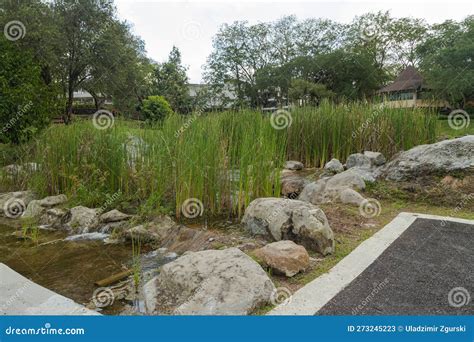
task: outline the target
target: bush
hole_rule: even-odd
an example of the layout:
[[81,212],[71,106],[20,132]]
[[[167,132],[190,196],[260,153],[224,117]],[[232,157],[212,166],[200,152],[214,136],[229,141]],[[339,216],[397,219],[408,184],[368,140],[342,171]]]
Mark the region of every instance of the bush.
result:
[[163,121],[167,117],[172,116],[173,112],[170,105],[166,99],[162,96],[150,96],[143,101],[142,111],[144,119],[148,122],[158,122]]

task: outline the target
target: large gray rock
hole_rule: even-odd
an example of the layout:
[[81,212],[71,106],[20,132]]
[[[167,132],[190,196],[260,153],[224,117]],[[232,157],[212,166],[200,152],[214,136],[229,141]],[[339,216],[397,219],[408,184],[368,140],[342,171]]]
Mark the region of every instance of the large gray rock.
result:
[[327,163],[326,164],[324,167],[325,173],[330,174],[335,174],[340,173],[344,171],[344,168],[341,162],[337,159],[333,159]]
[[246,315],[251,313],[259,307],[268,303],[275,288],[265,271],[253,260],[237,248],[231,248],[223,250],[213,250],[197,252],[189,252],[174,261],[162,266],[160,274],[145,284],[144,288],[146,312],[150,314],[212,315]]
[[28,204],[27,208],[23,214],[21,218],[35,218],[39,219],[45,214],[48,208],[52,208],[59,205],[63,204],[67,202],[67,197],[64,195],[58,195],[56,196],[51,196],[44,198],[40,200],[33,200]]
[[371,166],[371,161],[369,157],[361,153],[350,154],[346,161],[346,168],[349,169],[353,167],[368,168],[372,167]]
[[66,226],[74,233],[79,234],[91,232],[97,229],[99,224],[98,215],[99,211],[97,209],[93,209],[82,206],[78,206],[70,209],[70,219]]
[[275,241],[286,240],[291,240],[301,244],[309,249],[317,251],[324,255],[334,252],[334,235],[330,227],[327,219],[323,211],[313,204],[299,200],[295,200],[276,198],[260,198],[251,202],[245,211],[244,216],[242,220],[253,234],[259,235],[263,235]]
[[400,153],[388,163],[377,170],[376,176],[395,181],[410,180],[420,176],[433,175],[443,175],[454,172],[464,172],[474,169],[474,135],[470,135],[461,138],[446,140],[437,143],[426,145],[421,145]]
[[326,191],[331,190],[345,188],[351,188],[357,190],[364,190],[366,185],[362,177],[358,174],[349,170],[347,170],[334,176],[329,179],[326,184]]
[[377,167],[382,165],[386,163],[386,159],[383,154],[379,152],[365,151],[364,154],[364,156],[368,157],[371,163],[372,168],[373,167]]
[[309,265],[309,255],[304,247],[296,244],[292,241],[288,240],[283,240],[281,241],[273,242],[255,251],[255,256],[265,265],[269,267],[277,273],[286,275],[287,277],[291,277],[302,271],[306,270]]
[[315,182],[312,182],[306,185],[300,194],[298,198],[299,200],[309,202],[313,204],[319,204],[327,202],[325,195],[325,191],[327,179],[321,179]]

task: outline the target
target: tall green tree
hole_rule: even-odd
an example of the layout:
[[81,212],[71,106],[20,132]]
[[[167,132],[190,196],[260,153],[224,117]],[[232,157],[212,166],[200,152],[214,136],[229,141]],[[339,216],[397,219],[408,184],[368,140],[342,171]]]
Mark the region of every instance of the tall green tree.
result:
[[153,87],[155,94],[165,97],[175,112],[182,113],[187,113],[190,109],[190,99],[188,85],[188,78],[186,73],[187,69],[182,65],[181,54],[177,47],[173,46],[173,47],[166,62],[156,65],[154,73]]

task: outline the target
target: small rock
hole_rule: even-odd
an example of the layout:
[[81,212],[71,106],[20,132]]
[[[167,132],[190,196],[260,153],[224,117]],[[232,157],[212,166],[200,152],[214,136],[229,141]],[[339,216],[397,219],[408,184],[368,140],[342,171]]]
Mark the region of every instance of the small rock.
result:
[[356,191],[352,189],[348,188],[347,188],[340,193],[340,201],[345,204],[352,204],[356,206],[360,206],[360,204],[366,199]]
[[367,169],[371,167],[372,165],[371,161],[369,157],[361,153],[354,153],[356,154],[352,154],[347,158],[346,165],[347,169],[349,169],[353,167],[367,168]]
[[98,227],[99,220],[98,219],[98,209],[92,209],[82,206],[78,206],[70,209],[70,219],[67,223],[67,227],[74,232],[79,234],[88,232],[92,231]]
[[271,243],[255,251],[255,256],[262,261],[265,265],[270,267],[278,273],[286,275],[287,277],[291,277],[304,270],[309,266],[309,255],[304,247],[296,244],[292,241],[286,240]]
[[344,171],[344,167],[341,162],[337,159],[333,159],[327,163],[326,164],[324,167],[325,172],[329,173],[330,174],[335,174],[340,173]]
[[106,223],[117,222],[127,220],[131,218],[133,216],[125,214],[119,211],[119,210],[114,209],[112,210],[107,212],[101,215],[100,216],[99,221],[102,223]]
[[385,164],[386,163],[386,159],[383,154],[379,152],[365,151],[364,154],[367,158],[368,157],[371,162],[371,166],[374,167],[380,166]]
[[46,208],[50,208],[63,204],[67,202],[67,198],[65,195],[61,194],[62,195],[53,196],[49,196],[39,201],[41,206],[45,207]]
[[284,166],[285,169],[290,170],[302,170],[304,167],[303,163],[302,163],[298,161],[287,161]]

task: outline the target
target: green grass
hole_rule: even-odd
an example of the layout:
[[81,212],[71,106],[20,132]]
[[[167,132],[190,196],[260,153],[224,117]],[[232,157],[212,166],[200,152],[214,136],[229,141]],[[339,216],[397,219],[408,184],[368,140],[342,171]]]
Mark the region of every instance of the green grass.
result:
[[470,124],[465,127],[461,129],[455,129],[451,128],[448,122],[448,120],[438,120],[438,124],[437,126],[438,132],[438,136],[444,138],[454,138],[461,137],[467,135],[474,135],[474,117],[470,119]]
[[67,126],[54,125],[45,130],[35,142],[20,149],[25,152],[16,159],[22,162],[35,162],[41,165],[41,172],[7,183],[11,189],[30,188],[42,195],[65,193],[71,200],[71,204],[79,204],[91,207],[101,207],[111,195],[118,200],[113,204],[116,208],[119,203],[127,203],[138,208],[138,214],[173,212],[178,219],[182,216],[182,205],[187,199],[194,198],[202,202],[202,216],[223,216],[240,217],[248,204],[255,198],[280,195],[279,173],[286,159],[300,160],[308,166],[320,166],[333,157],[345,160],[350,153],[366,150],[380,151],[389,156],[401,149],[406,149],[418,144],[433,142],[436,137],[436,122],[431,114],[416,110],[383,109],[366,104],[336,105],[325,103],[317,108],[302,108],[291,111],[292,125],[280,130],[274,128],[269,115],[249,110],[194,116],[171,116],[160,124],[152,127],[117,119],[111,128],[99,130],[89,121],[79,121]]

